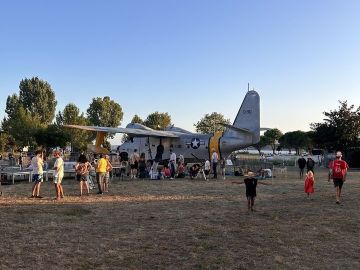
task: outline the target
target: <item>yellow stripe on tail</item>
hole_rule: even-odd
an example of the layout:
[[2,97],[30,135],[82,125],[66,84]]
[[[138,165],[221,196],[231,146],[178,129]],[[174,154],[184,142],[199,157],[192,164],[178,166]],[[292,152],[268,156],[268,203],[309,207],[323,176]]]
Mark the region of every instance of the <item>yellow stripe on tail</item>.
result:
[[213,154],[213,148],[216,151],[219,157],[220,160],[221,158],[220,145],[220,140],[223,134],[224,133],[220,131],[216,131],[213,136],[210,138],[208,150],[209,150],[209,160],[211,160],[212,152]]

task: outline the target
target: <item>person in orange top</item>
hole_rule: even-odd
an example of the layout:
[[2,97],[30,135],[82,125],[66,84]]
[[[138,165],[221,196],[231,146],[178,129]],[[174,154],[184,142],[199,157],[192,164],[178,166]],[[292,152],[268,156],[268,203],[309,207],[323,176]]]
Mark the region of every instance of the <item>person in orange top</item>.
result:
[[98,187],[99,190],[97,194],[103,194],[103,189],[102,191],[103,185],[103,183],[106,175],[108,162],[107,161],[102,154],[100,154],[100,158],[97,162],[96,167],[96,176]]
[[312,171],[309,171],[306,175],[305,181],[304,185],[305,193],[307,193],[308,198],[312,199],[312,195],[314,192],[314,175]]

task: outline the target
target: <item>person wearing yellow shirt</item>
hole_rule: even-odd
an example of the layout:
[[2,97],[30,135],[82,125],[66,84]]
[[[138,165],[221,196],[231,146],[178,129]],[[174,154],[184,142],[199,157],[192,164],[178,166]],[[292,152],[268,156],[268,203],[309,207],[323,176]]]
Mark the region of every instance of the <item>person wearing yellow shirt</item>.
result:
[[103,194],[103,190],[102,189],[104,180],[106,175],[107,169],[107,161],[102,154],[100,154],[100,158],[97,162],[96,169],[96,176],[98,187],[99,190],[97,194]]

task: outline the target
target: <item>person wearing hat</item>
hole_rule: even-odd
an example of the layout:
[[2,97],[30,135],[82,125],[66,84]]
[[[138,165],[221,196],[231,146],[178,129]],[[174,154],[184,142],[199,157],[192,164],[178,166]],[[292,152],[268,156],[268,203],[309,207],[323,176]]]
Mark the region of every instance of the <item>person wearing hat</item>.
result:
[[252,212],[255,211],[254,206],[255,199],[256,195],[256,188],[258,183],[265,185],[269,185],[269,183],[265,183],[261,181],[259,183],[255,175],[252,171],[249,171],[247,175],[247,178],[244,179],[244,182],[237,182],[235,181],[231,183],[236,184],[245,184],[246,190],[247,204],[248,208],[248,212]]
[[62,180],[64,176],[64,162],[61,156],[61,155],[60,151],[55,151],[54,154],[54,156],[56,159],[54,166],[55,173],[54,174],[54,182],[56,194],[56,200],[60,200],[59,199],[64,197],[64,194],[62,184]]
[[336,193],[336,204],[340,204],[340,200],[341,192],[343,184],[346,180],[347,171],[349,167],[346,161],[342,160],[342,153],[339,151],[337,151],[335,160],[331,161],[329,164],[329,173],[328,180],[329,182],[331,178],[333,181]]

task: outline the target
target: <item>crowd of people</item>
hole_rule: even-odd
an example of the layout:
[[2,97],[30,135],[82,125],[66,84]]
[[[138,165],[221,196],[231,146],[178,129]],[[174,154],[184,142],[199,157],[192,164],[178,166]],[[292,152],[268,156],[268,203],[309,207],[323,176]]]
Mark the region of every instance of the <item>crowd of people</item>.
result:
[[[182,155],[177,156],[171,148],[168,162],[165,163],[160,160],[146,160],[145,153],[138,154],[135,149],[129,158],[120,155],[120,162],[126,162],[129,166],[129,175],[130,179],[144,178],[159,179],[165,179],[184,178],[186,175],[187,165]],[[78,158],[75,167],[76,179],[79,183],[79,195],[90,194],[91,172],[95,170],[96,179],[98,190],[97,194],[101,195],[105,192],[109,192],[109,183],[110,175],[113,171],[113,167],[111,163],[109,155],[104,155],[94,156],[91,161],[83,153]],[[212,148],[211,160],[206,160],[203,164],[195,163],[190,166],[188,170],[191,179],[197,178],[202,173],[205,179],[209,177],[211,170],[215,179],[217,179],[217,170],[220,166],[220,173],[225,180],[225,173],[226,163],[225,159],[219,159],[217,152]],[[336,203],[340,204],[342,186],[346,180],[347,171],[349,167],[347,163],[342,159],[342,153],[338,150],[334,159],[328,164],[329,172],[328,181],[333,180],[336,193]],[[32,171],[32,182],[34,183],[30,198],[43,198],[40,194],[41,184],[43,181],[43,173],[47,165],[42,151],[39,149],[31,159],[31,163],[29,167]],[[314,192],[315,178],[315,174],[314,170],[315,164],[311,157],[305,159],[302,155],[297,161],[299,169],[299,176],[304,179],[304,190],[310,200]],[[56,195],[55,200],[59,200],[64,198],[64,191],[62,186],[62,182],[64,175],[64,162],[61,151],[53,151],[55,162],[52,168],[54,171],[54,176],[53,181]],[[244,182],[232,182],[239,184],[245,184],[246,188],[246,195],[248,198],[248,209],[252,211],[256,194],[257,178],[266,178],[264,169],[261,174],[256,177],[254,173],[250,171],[248,172]],[[307,172],[304,177],[305,167]]]
[[[329,183],[332,178],[335,189],[336,197],[336,204],[340,204],[341,194],[342,187],[345,181],[346,181],[347,171],[349,167],[346,161],[342,160],[342,155],[341,151],[336,151],[335,159],[330,162],[328,166],[329,169],[328,178]],[[314,192],[315,175],[314,170],[315,164],[314,160],[310,157],[306,160],[302,155],[297,162],[299,167],[300,173],[300,178],[303,178],[305,167],[308,169],[306,174],[304,186],[305,192],[310,200]]]
[[[184,178],[186,175],[187,165],[182,154],[178,156],[171,148],[168,163],[161,160],[146,160],[145,153],[138,154],[136,148],[130,156],[119,155],[119,162],[125,165],[121,169],[120,173],[127,174],[127,167],[129,167],[128,175],[130,179],[144,178],[159,179],[167,179],[172,180],[176,178]],[[95,172],[97,186],[99,195],[109,191],[109,184],[110,174],[113,173],[113,166],[108,155],[94,155],[90,161],[85,154],[81,154],[78,159],[74,167],[77,181],[79,182],[79,195],[90,194],[90,184],[92,180],[91,172]],[[43,198],[40,194],[41,184],[43,181],[43,173],[47,165],[42,151],[39,149],[31,159],[31,163],[28,168],[32,170],[32,180],[34,184],[30,198]],[[55,162],[52,168],[54,171],[54,184],[56,197],[53,199],[58,200],[64,198],[64,193],[62,185],[62,181],[64,176],[64,162],[61,151],[53,151]],[[212,160],[205,162],[206,178],[211,173],[210,164],[212,164],[213,178],[216,179],[217,175],[218,155],[214,149],[212,156]],[[192,179],[196,178],[203,169],[203,165],[199,163],[195,163],[189,169],[189,174]],[[220,160],[221,174],[225,180],[225,159]]]

